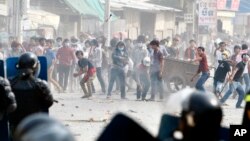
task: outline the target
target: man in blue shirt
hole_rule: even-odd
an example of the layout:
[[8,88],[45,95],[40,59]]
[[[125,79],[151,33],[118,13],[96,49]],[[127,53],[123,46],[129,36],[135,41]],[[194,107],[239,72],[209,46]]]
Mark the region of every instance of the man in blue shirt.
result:
[[48,81],[52,83],[54,85],[58,92],[61,92],[63,90],[57,81],[53,79],[52,75],[54,70],[54,68],[56,61],[56,55],[52,48],[53,48],[53,40],[50,39],[46,41],[48,47],[45,52],[44,56],[46,57],[47,61],[48,77]]

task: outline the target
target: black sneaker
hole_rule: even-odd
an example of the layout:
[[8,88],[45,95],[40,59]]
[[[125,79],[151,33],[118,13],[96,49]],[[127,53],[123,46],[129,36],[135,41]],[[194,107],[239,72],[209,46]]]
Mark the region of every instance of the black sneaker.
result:
[[237,109],[243,109],[245,107],[239,106],[237,107],[235,108]]

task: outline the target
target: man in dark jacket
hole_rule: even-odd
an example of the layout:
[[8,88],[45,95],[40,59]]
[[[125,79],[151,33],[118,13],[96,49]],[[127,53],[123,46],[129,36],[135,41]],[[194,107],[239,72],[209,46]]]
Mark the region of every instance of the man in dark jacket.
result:
[[111,71],[111,75],[109,83],[108,90],[107,98],[109,99],[111,97],[111,93],[114,83],[114,82],[117,76],[119,79],[120,84],[121,98],[124,99],[125,99],[125,70],[124,72],[125,67],[128,63],[128,54],[125,48],[125,43],[120,41],[120,42],[117,43],[116,48],[112,54],[113,65],[112,66]]
[[17,76],[10,80],[11,86],[16,98],[18,109],[17,107],[16,111],[11,114],[10,115],[10,128],[12,132],[14,131],[17,126],[23,119],[32,114],[40,112],[46,112],[50,106],[52,106],[53,102],[53,98],[50,90],[46,82],[35,77],[38,74],[39,70],[39,63],[38,59],[36,55],[32,53],[26,53],[22,55],[21,55],[18,62],[17,66],[18,72]]

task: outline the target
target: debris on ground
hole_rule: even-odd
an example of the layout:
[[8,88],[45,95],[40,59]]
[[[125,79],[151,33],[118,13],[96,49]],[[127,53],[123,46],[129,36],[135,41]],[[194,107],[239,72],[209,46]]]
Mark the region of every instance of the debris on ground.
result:
[[137,112],[133,110],[129,110],[129,112],[133,113],[137,113]]

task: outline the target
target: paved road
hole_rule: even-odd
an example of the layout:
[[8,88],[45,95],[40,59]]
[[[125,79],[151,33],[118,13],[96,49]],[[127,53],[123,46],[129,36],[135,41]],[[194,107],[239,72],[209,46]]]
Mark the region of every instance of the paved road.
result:
[[[119,95],[113,95],[111,100],[107,100],[106,96],[97,94],[89,100],[85,99],[81,99],[82,94],[78,93],[65,93],[61,94],[55,94],[54,97],[60,102],[54,105],[51,110],[51,116],[61,121],[70,128],[73,133],[78,141],[91,141],[95,140],[104,128],[109,122],[112,117],[117,113],[122,112],[131,117],[144,127],[151,133],[154,135],[157,135],[159,126],[160,119],[163,113],[165,113],[166,109],[171,107],[166,107],[163,102],[145,102],[135,101],[135,95],[132,93],[128,93],[128,100],[120,100]],[[228,126],[231,124],[237,124],[241,123],[243,109],[234,109],[235,101],[236,100],[230,99],[228,101],[229,106],[223,108],[224,113],[223,124],[224,126]]]

